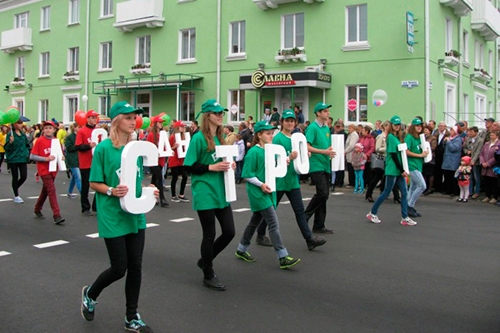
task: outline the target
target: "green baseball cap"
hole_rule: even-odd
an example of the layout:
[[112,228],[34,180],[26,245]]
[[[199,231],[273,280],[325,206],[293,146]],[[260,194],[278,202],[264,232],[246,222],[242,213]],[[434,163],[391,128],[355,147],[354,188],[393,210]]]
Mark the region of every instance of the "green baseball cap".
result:
[[217,99],[209,99],[202,104],[202,108],[201,110],[196,117],[196,120],[202,113],[213,112],[220,112],[227,111],[229,110],[225,108],[220,105],[216,100]]
[[422,121],[418,118],[414,118],[416,119],[413,119],[411,125],[415,125],[414,126],[418,125],[422,125]]
[[255,134],[261,131],[266,130],[273,130],[277,128],[277,127],[271,125],[264,120],[257,122],[254,126],[254,132]]
[[314,113],[316,113],[328,108],[329,108],[333,105],[329,105],[322,102],[320,102],[316,104],[314,108]]
[[135,108],[132,106],[126,101],[122,101],[115,103],[110,110],[109,115],[111,119],[115,118],[117,115],[121,114],[136,113],[141,114],[145,111],[144,110],[140,108]]
[[287,109],[288,110],[284,110],[282,114],[282,119],[284,119],[291,118],[296,119],[296,118],[295,114],[293,110]]
[[401,124],[401,120],[399,116],[394,116],[390,119],[390,123],[394,125],[399,125]]

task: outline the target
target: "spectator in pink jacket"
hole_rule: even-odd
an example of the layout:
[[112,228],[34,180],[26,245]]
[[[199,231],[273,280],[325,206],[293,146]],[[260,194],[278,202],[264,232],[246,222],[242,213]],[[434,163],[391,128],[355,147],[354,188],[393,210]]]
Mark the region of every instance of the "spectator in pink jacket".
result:
[[361,135],[358,141],[364,147],[363,151],[367,158],[366,165],[363,174],[364,184],[369,185],[371,180],[372,171],[370,166],[370,162],[371,155],[375,150],[375,140],[371,132],[372,130],[370,126],[364,126],[361,131]]

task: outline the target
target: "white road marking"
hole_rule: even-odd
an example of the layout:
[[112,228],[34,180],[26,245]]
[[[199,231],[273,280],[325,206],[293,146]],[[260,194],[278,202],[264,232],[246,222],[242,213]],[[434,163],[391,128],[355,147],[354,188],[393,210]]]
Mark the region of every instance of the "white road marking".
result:
[[37,199],[40,197],[36,196],[29,196],[31,197],[27,197],[27,199]]
[[159,226],[159,224],[153,223],[147,223],[146,226],[148,228]]
[[280,204],[290,204],[290,201],[280,201]]
[[86,235],[86,237],[93,238],[98,238],[99,236],[99,234],[97,233],[93,233],[95,234],[90,234]]
[[310,198],[304,198],[301,200],[305,201],[309,201],[312,199]]
[[340,195],[344,195],[344,193],[342,192],[335,192],[333,193],[330,194],[336,196]]
[[13,201],[13,199],[0,199],[0,202],[4,202]]
[[249,208],[241,208],[239,209],[234,209],[233,212],[243,212],[248,211],[251,209]]
[[41,249],[56,246],[66,244],[70,242],[62,240],[58,240],[56,241],[55,241],[33,245],[33,246],[38,248]]
[[0,251],[0,258],[2,256],[6,256],[12,254],[6,251]]
[[170,220],[171,222],[178,223],[194,220],[194,218],[184,217],[186,218],[182,218]]

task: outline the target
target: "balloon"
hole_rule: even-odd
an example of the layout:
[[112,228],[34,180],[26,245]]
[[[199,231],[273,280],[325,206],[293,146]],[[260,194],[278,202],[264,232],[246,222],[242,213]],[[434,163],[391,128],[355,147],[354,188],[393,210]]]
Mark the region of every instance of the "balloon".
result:
[[388,97],[386,92],[383,90],[377,90],[373,92],[372,99],[374,105],[378,107],[384,105],[387,101]]
[[142,123],[141,129],[146,129],[150,126],[151,122],[150,118],[148,117],[144,117],[142,118],[143,122],[143,125]]
[[3,117],[3,120],[7,123],[15,123],[18,121],[20,117],[20,113],[17,107],[10,107],[7,111]]
[[6,122],[4,120],[5,112],[0,111],[0,125],[4,125]]
[[140,129],[142,127],[143,123],[143,118],[139,116],[137,116],[136,119],[135,129]]
[[76,123],[81,126],[85,126],[87,122],[86,112],[80,110],[76,112],[74,118]]
[[165,115],[161,118],[163,118],[163,126],[168,126],[170,124],[171,120],[170,116],[169,115]]

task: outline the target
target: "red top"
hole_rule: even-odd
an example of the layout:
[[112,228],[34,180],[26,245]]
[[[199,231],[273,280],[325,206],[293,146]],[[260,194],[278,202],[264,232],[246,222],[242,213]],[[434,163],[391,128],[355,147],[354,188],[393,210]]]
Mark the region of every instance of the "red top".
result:
[[365,154],[367,158],[367,162],[370,162],[371,158],[371,154],[374,153],[375,149],[375,140],[374,138],[370,133],[359,138],[358,143],[361,143],[363,146],[363,151]]
[[[147,137],[147,141],[148,141],[158,146],[154,141],[154,133],[152,132],[151,131]],[[159,157],[158,160],[158,164],[161,168],[162,167],[165,165],[166,157]],[[156,135],[157,139],[158,141],[159,139],[159,133]]]
[[[169,157],[168,162],[168,166],[170,167],[174,167],[183,166],[184,160],[184,158],[178,158],[177,151],[177,149],[173,149],[173,156]],[[173,147],[175,143],[175,136],[176,135],[172,134],[169,139],[170,145]]]
[[[42,135],[36,140],[35,144],[32,149],[31,154],[36,155],[43,157],[47,157],[51,155],[51,150],[52,138],[48,138]],[[49,172],[49,162],[43,162],[37,161],[36,163],[37,167],[37,171],[39,176],[43,176],[51,174],[55,177],[57,174],[57,172]]]
[[[76,137],[75,146],[83,145],[90,145],[91,141],[92,133],[95,127],[83,126],[77,133]],[[92,154],[92,150],[89,146],[90,149],[82,151],[78,150],[79,169],[90,169],[91,167],[92,159],[93,155]]]

